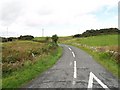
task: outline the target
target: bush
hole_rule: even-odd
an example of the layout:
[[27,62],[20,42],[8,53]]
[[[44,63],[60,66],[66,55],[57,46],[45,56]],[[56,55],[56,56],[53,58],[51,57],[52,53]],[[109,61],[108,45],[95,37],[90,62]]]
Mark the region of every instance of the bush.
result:
[[56,34],[52,36],[52,40],[55,45],[57,45],[58,37]]
[[77,34],[73,36],[73,38],[76,37],[86,37],[100,35],[113,34],[120,34],[120,30],[116,28],[107,28],[105,29],[96,30],[90,29],[92,30],[87,30],[81,34]]
[[6,38],[2,38],[2,42],[7,42],[9,40]]
[[19,40],[32,40],[34,37],[30,35],[26,35],[24,36],[20,35],[22,36],[18,37]]

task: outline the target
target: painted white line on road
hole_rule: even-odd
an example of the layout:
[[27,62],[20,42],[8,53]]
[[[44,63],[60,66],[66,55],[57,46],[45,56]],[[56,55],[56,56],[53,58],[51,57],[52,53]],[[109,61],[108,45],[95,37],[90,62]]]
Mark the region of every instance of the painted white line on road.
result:
[[69,48],[70,51],[73,51],[71,50],[73,49]]
[[73,53],[72,51],[73,57],[75,57],[74,51]]
[[76,65],[76,61],[74,61],[74,76],[72,77],[77,78],[77,70]]
[[93,78],[104,88],[108,90],[110,89],[106,86],[106,85],[101,82],[101,80],[99,80],[91,71],[90,73],[88,85],[88,88],[92,88],[93,86]]

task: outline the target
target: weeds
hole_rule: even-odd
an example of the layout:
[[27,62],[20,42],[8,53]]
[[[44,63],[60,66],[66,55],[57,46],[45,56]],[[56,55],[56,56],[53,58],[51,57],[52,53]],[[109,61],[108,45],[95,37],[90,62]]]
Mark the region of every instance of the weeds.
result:
[[11,73],[17,70],[18,70],[24,66],[27,66],[29,62],[30,65],[31,64],[36,62],[35,58],[36,60],[36,57],[42,58],[46,53],[48,56],[49,52],[50,52],[58,47],[52,45],[54,44],[51,43],[43,43],[28,41],[15,41],[17,42],[8,43],[4,43],[3,46],[2,56],[3,70],[2,69],[3,73],[3,77],[8,75],[9,72],[9,74]]
[[29,81],[34,78],[41,73],[54,65],[60,56],[61,56],[62,52],[62,48],[58,47],[60,48],[56,48],[53,52],[53,49],[47,56],[46,54],[41,57],[43,58],[36,58],[36,62],[34,64],[29,61],[27,61],[24,63],[24,67],[18,70],[13,72],[10,74],[9,75],[9,76],[3,78],[3,88],[18,88],[25,84]]

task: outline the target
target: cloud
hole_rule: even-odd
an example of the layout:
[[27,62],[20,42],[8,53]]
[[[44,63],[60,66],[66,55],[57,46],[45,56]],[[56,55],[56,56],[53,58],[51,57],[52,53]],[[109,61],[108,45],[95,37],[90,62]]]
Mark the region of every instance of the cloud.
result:
[[6,2],[2,4],[4,4],[1,11],[1,17],[2,25],[8,26],[9,25],[15,21],[19,16],[21,11],[21,7],[19,2],[15,1],[11,2]]
[[117,6],[118,0],[1,0],[0,7],[1,5],[0,13],[1,11],[0,20],[0,29],[5,30],[8,25],[10,31],[12,32],[16,32],[20,34],[32,34],[36,36],[37,35],[39,36],[38,32],[41,33],[41,29],[44,28],[45,30],[45,35],[51,35],[55,33],[61,35],[70,35],[83,32],[87,29],[93,29],[111,27],[117,27]]

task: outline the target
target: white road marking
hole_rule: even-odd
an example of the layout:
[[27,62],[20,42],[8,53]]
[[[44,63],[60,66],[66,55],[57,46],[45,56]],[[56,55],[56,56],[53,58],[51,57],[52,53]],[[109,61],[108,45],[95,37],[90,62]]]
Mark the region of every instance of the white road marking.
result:
[[77,78],[77,72],[76,65],[76,61],[74,61],[74,76],[72,77]]
[[75,57],[74,51],[73,53],[72,51],[73,57]]
[[69,49],[71,51],[72,51],[70,47]]
[[106,85],[101,82],[101,80],[99,80],[91,71],[90,73],[88,85],[88,88],[92,88],[93,86],[93,78],[104,88],[108,90],[110,89],[106,86]]

